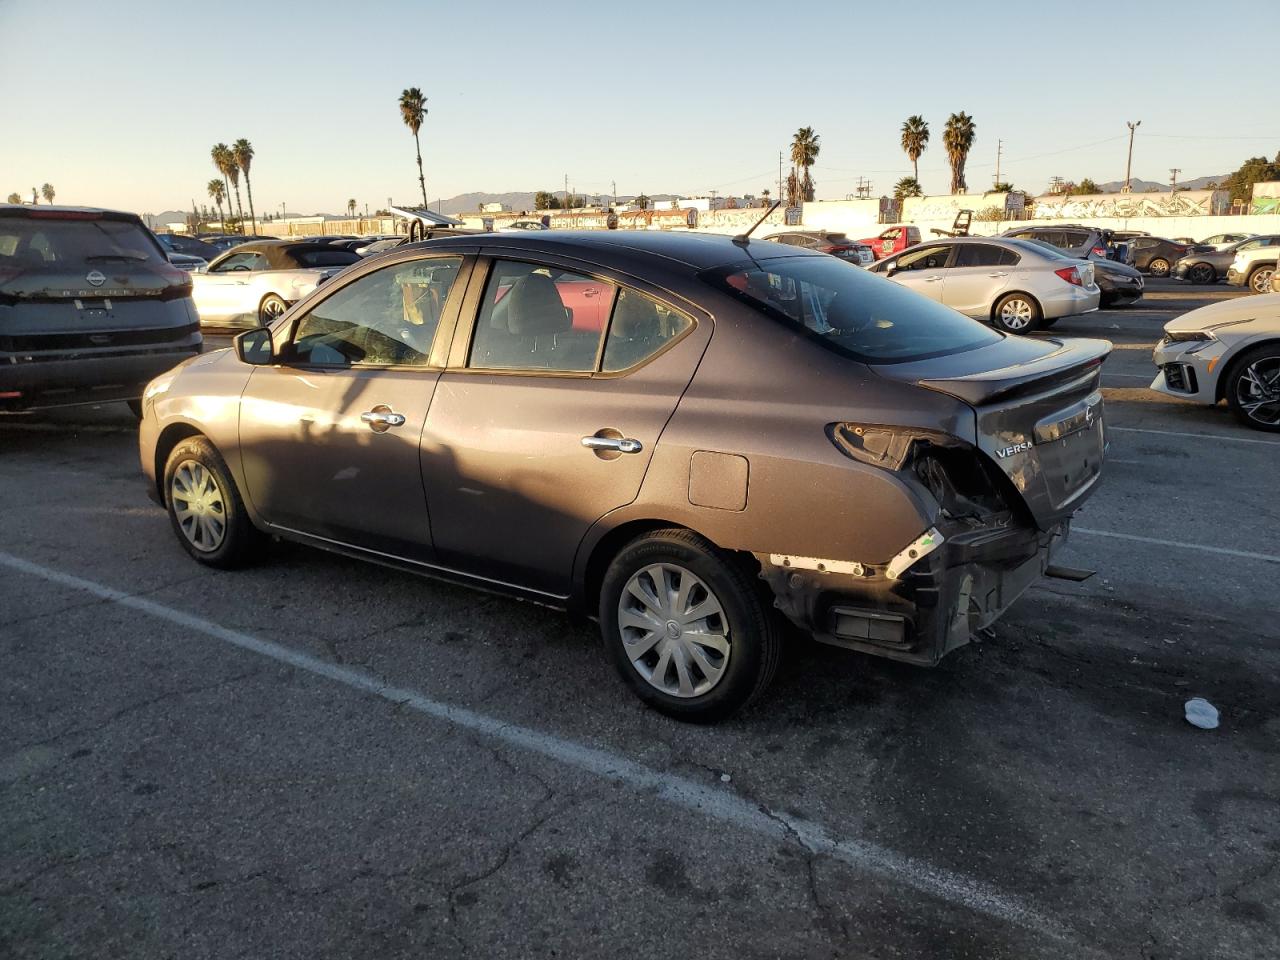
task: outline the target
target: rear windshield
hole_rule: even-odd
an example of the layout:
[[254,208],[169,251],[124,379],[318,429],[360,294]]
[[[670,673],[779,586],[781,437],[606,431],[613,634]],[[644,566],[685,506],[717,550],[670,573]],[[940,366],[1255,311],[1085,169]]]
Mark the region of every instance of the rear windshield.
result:
[[771,257],[706,271],[701,279],[756,309],[804,333],[836,352],[867,363],[887,363],[922,359],[975,349],[1001,340],[1001,335],[953,310],[886,279],[832,257]]
[[63,267],[92,269],[94,264],[105,263],[137,262],[160,263],[165,262],[160,250],[144,229],[136,223],[106,219],[96,220],[25,219],[5,217],[0,219],[0,268],[13,267],[24,269],[47,267]]
[[302,267],[309,267],[345,266],[359,261],[361,257],[352,251],[336,249],[331,250],[320,249],[312,251],[301,251],[295,253],[295,258]]

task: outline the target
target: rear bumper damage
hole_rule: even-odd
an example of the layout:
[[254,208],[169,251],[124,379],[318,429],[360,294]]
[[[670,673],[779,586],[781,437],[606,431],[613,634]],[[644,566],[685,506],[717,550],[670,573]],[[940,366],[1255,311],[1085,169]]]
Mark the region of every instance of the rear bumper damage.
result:
[[1011,522],[977,528],[960,524],[936,528],[942,542],[915,560],[895,579],[889,565],[876,566],[757,554],[762,577],[772,589],[778,610],[821,642],[921,665],[934,665],[946,654],[968,642],[974,633],[992,624],[1049,567],[1068,534],[1066,521],[1045,531]]

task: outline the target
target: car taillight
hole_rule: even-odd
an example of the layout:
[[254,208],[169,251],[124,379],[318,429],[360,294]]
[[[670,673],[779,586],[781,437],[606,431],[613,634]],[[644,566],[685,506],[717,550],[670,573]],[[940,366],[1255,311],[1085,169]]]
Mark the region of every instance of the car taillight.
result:
[[1093,247],[1090,252],[1094,255],[1101,257],[1105,257],[1107,252],[1105,247],[1099,245]]
[[88,211],[52,210],[42,210],[37,207],[23,212],[23,216],[40,219],[75,220],[96,220],[102,218],[100,213]]
[[1083,286],[1081,275],[1078,267],[1073,266],[1058,269],[1053,272],[1063,280],[1071,284],[1079,286]]

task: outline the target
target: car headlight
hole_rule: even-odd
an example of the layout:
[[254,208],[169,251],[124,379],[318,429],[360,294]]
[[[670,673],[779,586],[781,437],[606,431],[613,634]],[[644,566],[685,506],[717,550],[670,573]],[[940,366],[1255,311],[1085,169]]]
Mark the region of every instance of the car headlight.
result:
[[1206,341],[1213,339],[1210,333],[1203,331],[1166,331],[1166,340],[1170,342]]

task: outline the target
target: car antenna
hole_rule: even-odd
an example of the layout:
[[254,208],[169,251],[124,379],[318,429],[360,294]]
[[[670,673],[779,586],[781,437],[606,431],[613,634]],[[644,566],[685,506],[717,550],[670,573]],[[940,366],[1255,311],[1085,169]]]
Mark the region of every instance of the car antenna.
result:
[[733,243],[744,247],[748,245],[750,236],[781,204],[781,200],[775,200],[765,213],[748,230],[743,233],[733,237]]

